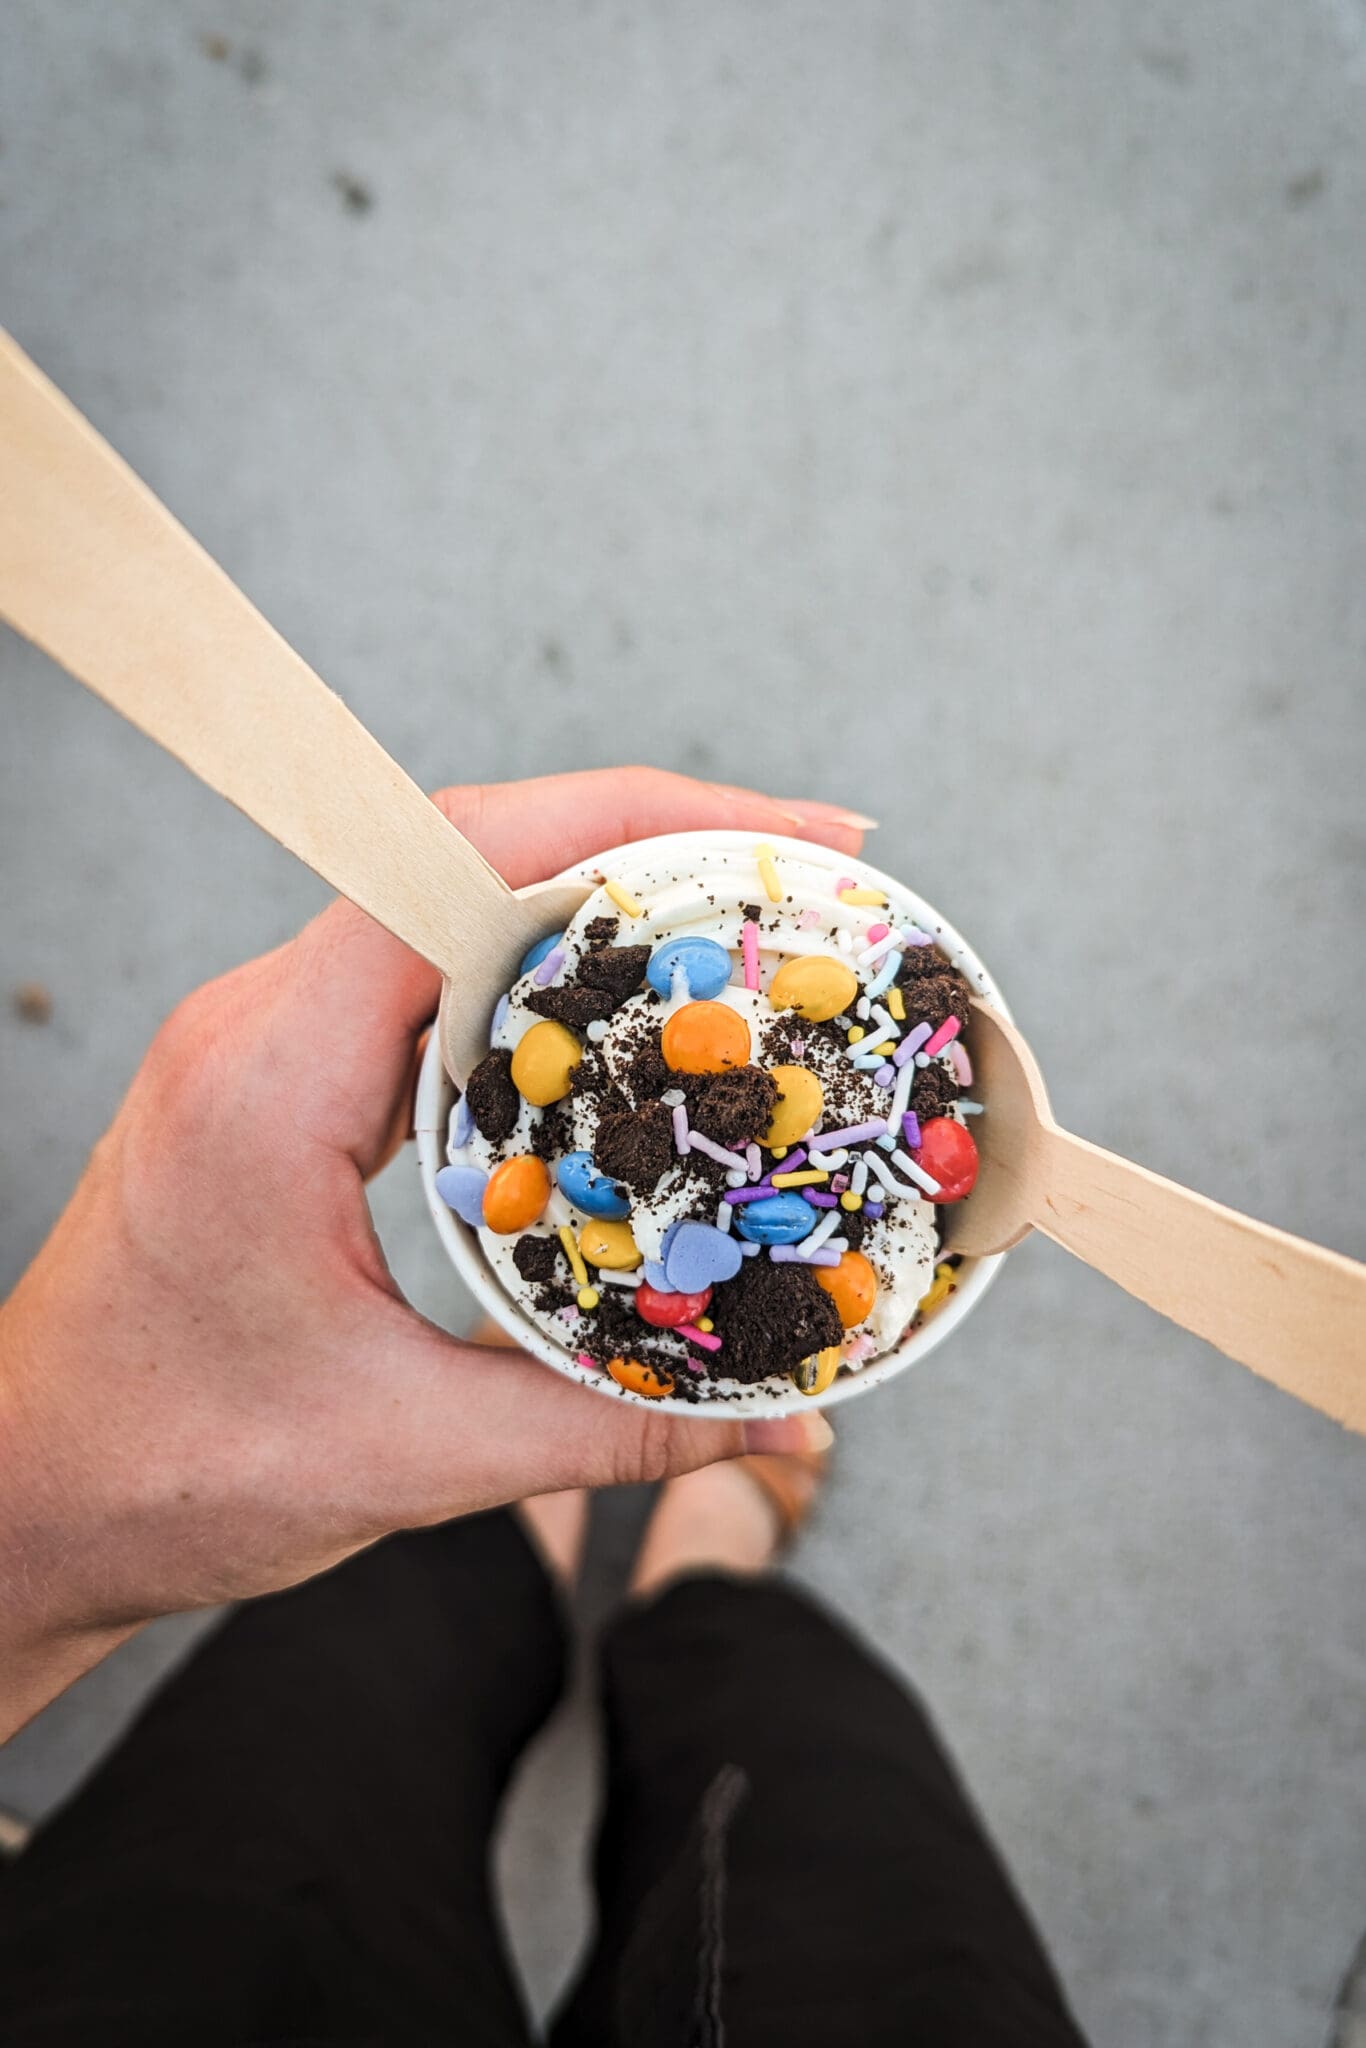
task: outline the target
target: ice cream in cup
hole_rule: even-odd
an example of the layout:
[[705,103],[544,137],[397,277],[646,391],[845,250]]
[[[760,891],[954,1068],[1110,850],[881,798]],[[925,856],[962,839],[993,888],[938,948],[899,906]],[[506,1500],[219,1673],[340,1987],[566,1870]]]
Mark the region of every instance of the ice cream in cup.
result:
[[915,893],[863,862],[803,841],[697,831],[633,842],[568,872],[598,885],[570,926],[532,947],[490,1021],[490,1050],[458,1096],[431,1041],[419,1083],[416,1123],[423,1188],[441,1240],[469,1289],[526,1352],[604,1394],[697,1415],[778,1414],[846,1399],[929,1355],[982,1297],[1000,1259],[959,1260],[943,1248],[943,1210],[970,1195],[976,1168],[973,1119],[991,1108],[972,1097],[970,998],[1007,1008],[997,986],[961,936]]

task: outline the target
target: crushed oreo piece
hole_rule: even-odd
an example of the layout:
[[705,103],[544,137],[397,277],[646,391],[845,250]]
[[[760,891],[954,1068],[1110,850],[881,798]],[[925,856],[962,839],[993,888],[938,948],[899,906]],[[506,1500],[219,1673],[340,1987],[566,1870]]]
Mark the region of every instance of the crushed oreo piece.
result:
[[744,919],[757,924],[760,920],[762,914],[760,905],[753,903],[748,903],[741,906],[741,914]]
[[621,947],[603,947],[594,949],[583,956],[576,971],[578,984],[603,992],[611,999],[612,1008],[618,1007],[640,988],[651,949],[644,945]]
[[488,1053],[471,1074],[466,1091],[466,1099],[472,1119],[481,1134],[491,1142],[498,1143],[510,1137],[518,1121],[522,1099],[511,1077],[512,1053],[505,1049],[494,1049]]
[[512,1251],[513,1261],[520,1276],[529,1283],[549,1282],[553,1279],[562,1254],[561,1248],[555,1238],[528,1232],[519,1237]]
[[589,1023],[610,1017],[614,1006],[611,998],[602,991],[587,987],[572,985],[529,990],[523,999],[527,1007],[539,1016],[556,1020],[578,1030],[584,1030]]
[[805,1358],[842,1341],[843,1330],[833,1297],[818,1282],[815,1272],[794,1262],[777,1264],[764,1255],[745,1260],[737,1276],[715,1290],[709,1311],[723,1344],[712,1369],[749,1385],[772,1375],[786,1375]]
[[959,1097],[960,1089],[955,1077],[936,1060],[917,1072],[910,1096],[910,1108],[921,1123],[943,1115]]
[[626,1183],[637,1196],[652,1192],[673,1158],[672,1124],[669,1109],[658,1101],[646,1103],[638,1109],[608,1110],[601,1115],[592,1149],[595,1162],[603,1172]]
[[689,1118],[703,1134],[724,1146],[737,1146],[758,1138],[767,1130],[780,1092],[769,1073],[754,1065],[748,1065],[705,1077],[697,1094],[694,1114]]
[[571,1125],[565,1102],[558,1102],[544,1109],[533,1127],[531,1135],[531,1151],[550,1166],[566,1153],[574,1149]]
[[612,916],[603,916],[590,921],[585,930],[585,937],[589,948],[596,949],[609,945],[619,930],[619,918]]
[[970,1021],[973,991],[967,979],[933,946],[906,947],[903,962],[897,976],[897,985],[903,988],[908,1020],[914,1023],[928,1020],[936,1029],[952,1015],[958,1016],[965,1028]]

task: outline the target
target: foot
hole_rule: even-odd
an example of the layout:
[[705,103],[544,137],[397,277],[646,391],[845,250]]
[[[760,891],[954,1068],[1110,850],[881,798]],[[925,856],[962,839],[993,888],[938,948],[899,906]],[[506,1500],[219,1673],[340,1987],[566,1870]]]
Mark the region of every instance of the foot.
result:
[[810,1511],[825,1476],[825,1453],[795,1452],[756,1455],[716,1464],[667,1482],[662,1491],[645,1533],[630,1585],[634,1597],[649,1598],[675,1579],[700,1572],[716,1571],[753,1576],[770,1567]]
[[[549,1572],[566,1590],[572,1587],[577,1578],[586,1542],[589,1502],[587,1489],[572,1489],[563,1492],[532,1497],[515,1504],[514,1510],[528,1537]],[[470,1342],[493,1347],[515,1348],[507,1331],[490,1317],[484,1317],[470,1335]]]

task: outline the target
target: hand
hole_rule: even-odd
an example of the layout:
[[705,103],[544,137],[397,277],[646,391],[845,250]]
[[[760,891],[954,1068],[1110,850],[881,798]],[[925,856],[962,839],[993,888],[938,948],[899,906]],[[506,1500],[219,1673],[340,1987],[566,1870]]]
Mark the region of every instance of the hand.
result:
[[[693,1422],[598,1398],[520,1355],[457,1343],[414,1312],[397,1290],[374,1232],[363,1187],[407,1135],[418,1044],[440,992],[434,970],[349,904],[337,901],[291,942],[191,994],[164,1025],[53,1233],[0,1316],[0,1737],[148,1618],[297,1583],[395,1528],[424,1525],[536,1493],[657,1478],[752,1448],[794,1448],[829,1439],[819,1415],[756,1423]],[[436,801],[515,887],[615,843],[665,830],[716,827],[797,834],[856,852],[859,822],[826,805],[793,805],[639,768],[445,792]]]

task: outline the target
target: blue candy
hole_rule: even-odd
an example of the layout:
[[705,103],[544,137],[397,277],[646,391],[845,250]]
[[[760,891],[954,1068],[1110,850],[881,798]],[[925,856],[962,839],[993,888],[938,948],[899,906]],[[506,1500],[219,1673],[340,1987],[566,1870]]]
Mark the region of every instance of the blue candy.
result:
[[483,1220],[483,1197],[489,1176],[482,1169],[460,1165],[446,1165],[437,1172],[434,1182],[437,1193],[464,1222],[475,1228],[481,1227]]
[[707,1223],[685,1220],[669,1228],[663,1245],[665,1271],[670,1289],[685,1293],[699,1293],[707,1287],[733,1278],[740,1268],[742,1255],[732,1236]]
[[462,1147],[470,1141],[475,1128],[467,1097],[461,1094],[456,1103],[450,1127],[450,1143],[457,1148]]
[[739,1205],[735,1228],[749,1241],[762,1245],[790,1244],[805,1238],[817,1222],[818,1212],[795,1191],[783,1191],[766,1198]]
[[728,985],[732,967],[730,953],[715,940],[701,937],[683,937],[665,942],[654,950],[647,965],[646,978],[651,988],[666,999],[672,996],[675,971],[682,970],[690,1000],[712,1000]]
[[510,1005],[510,995],[505,992],[499,999],[494,1011],[490,1029],[490,1038],[491,1044],[501,1030],[506,1020]]
[[658,1292],[663,1293],[681,1291],[672,1287],[667,1277],[663,1264],[646,1260],[643,1264],[642,1270],[646,1282]]
[[581,1150],[564,1155],[555,1167],[559,1187],[568,1200],[588,1215],[605,1220],[623,1220],[630,1212],[630,1198],[625,1188],[597,1167],[589,1151]]
[[531,947],[522,958],[518,972],[519,978],[531,972],[540,965],[563,939],[564,935],[563,930],[551,934]]

